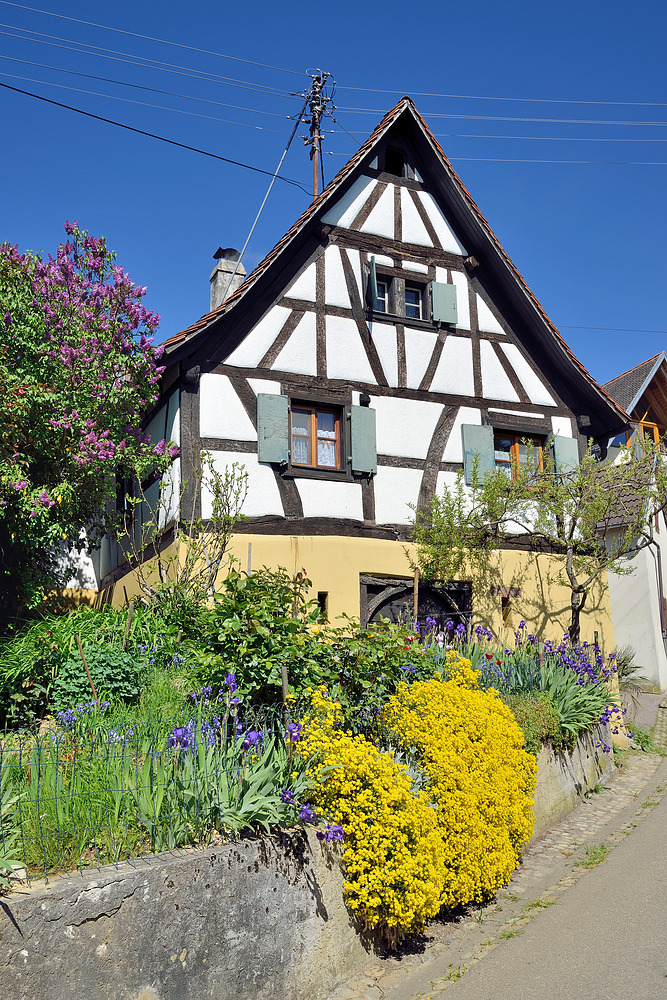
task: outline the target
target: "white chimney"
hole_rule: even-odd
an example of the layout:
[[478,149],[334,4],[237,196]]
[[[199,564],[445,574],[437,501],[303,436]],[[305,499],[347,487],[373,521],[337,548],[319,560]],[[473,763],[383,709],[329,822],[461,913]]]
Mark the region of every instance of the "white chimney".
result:
[[[213,256],[217,263],[210,277],[210,310],[213,311],[235,292],[246,279],[246,269],[241,263],[237,264],[240,256],[239,251],[232,248],[224,249],[220,247]],[[230,285],[232,273],[234,276]]]

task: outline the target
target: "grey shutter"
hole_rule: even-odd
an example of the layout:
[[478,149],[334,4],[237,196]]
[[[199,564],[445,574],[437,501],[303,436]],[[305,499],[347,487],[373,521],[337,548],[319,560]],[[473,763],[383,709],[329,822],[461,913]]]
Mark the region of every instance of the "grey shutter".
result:
[[495,465],[493,427],[486,425],[465,425],[461,426],[463,450],[464,478],[467,485],[472,485],[475,457],[479,456],[477,467],[478,482],[481,483],[487,475],[495,470]]
[[378,296],[376,262],[375,264],[375,256],[371,256],[369,264],[370,271],[369,278],[369,304],[371,309],[375,311]]
[[350,406],[351,437],[351,466],[353,471],[364,473],[376,473],[377,467],[376,426],[376,413],[374,409],[368,407]]
[[258,462],[286,464],[289,458],[289,431],[288,400],[287,396],[271,394],[258,394],[257,401]]
[[456,286],[440,282],[432,281],[431,286],[432,318],[434,322],[441,322],[456,325],[458,318],[457,309]]
[[558,472],[567,473],[577,468],[579,464],[579,453],[578,440],[557,435],[553,441],[555,470]]

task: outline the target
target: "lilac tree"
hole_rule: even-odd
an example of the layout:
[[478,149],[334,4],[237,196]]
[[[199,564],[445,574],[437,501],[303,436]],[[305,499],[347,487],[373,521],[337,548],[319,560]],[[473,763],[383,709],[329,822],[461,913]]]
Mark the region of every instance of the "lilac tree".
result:
[[95,238],[67,221],[65,228],[68,238],[48,260],[5,243],[0,248],[0,619],[23,607],[37,606],[49,588],[62,584],[66,568],[59,556],[64,547],[81,545],[81,533],[85,528],[90,542],[113,525],[117,476],[142,477],[166,467],[175,453],[166,442],[152,442],[140,429],[141,416],[157,398],[161,349],[151,347],[160,316],[141,305],[147,289],[135,285],[100,238]]

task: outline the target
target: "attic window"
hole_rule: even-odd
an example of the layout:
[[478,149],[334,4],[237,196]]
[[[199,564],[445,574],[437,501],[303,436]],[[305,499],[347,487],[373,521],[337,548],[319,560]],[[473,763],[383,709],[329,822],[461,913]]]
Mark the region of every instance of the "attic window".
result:
[[403,150],[388,148],[385,154],[385,172],[395,175],[403,178],[405,169],[405,155]]

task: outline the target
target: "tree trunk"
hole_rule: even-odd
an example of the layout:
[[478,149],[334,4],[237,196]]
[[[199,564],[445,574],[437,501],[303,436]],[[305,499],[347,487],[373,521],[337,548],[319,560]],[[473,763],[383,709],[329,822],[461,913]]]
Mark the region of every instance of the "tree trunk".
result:
[[570,638],[572,646],[578,646],[580,642],[580,615],[586,600],[586,593],[573,590],[571,592],[571,621],[569,631]]

